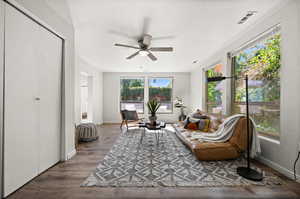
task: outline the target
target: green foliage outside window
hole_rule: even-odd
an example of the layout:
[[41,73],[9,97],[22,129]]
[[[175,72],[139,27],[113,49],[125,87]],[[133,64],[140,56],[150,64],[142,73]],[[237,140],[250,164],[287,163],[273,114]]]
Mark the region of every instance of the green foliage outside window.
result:
[[[222,94],[221,91],[216,89],[217,85],[221,82],[209,82],[207,85],[207,90],[208,96],[207,94],[208,100],[207,98],[208,102],[220,103],[221,102],[221,98]],[[214,69],[209,69],[207,72],[207,77],[212,77],[221,76],[221,74],[217,72],[214,71]]]
[[[219,84],[223,83],[221,82],[210,82],[208,83],[207,84],[207,103],[206,101],[207,107],[207,112],[211,113],[213,112],[213,108],[220,107],[222,104],[222,93],[220,89],[217,89]],[[206,71],[206,75],[207,77],[211,77],[222,76],[222,73],[215,70],[215,67]]]
[[[142,79],[121,79],[121,100],[124,101],[143,101],[144,99],[144,80]],[[154,99],[158,99],[162,102],[165,101],[170,102],[172,99],[172,90],[171,85],[172,87],[172,83],[170,80],[170,84],[166,87],[160,87],[150,86],[149,88],[149,92],[150,100]]]
[[121,79],[121,101],[143,101],[144,99],[144,80],[142,79]]
[[150,87],[149,90],[149,96],[150,100],[156,99],[160,101],[161,102],[170,102],[172,97],[172,88],[162,88],[154,87]]
[[156,99],[157,100],[160,102],[171,102],[172,98],[172,80],[169,78],[150,78],[149,81],[149,99],[152,100]]
[[173,79],[171,78],[167,78],[160,77],[156,78],[149,78],[149,100],[157,100],[161,105],[159,109],[158,110],[159,113],[168,113],[172,112],[173,107],[172,98],[172,93]]
[[[260,132],[266,133],[272,135],[278,135],[280,128],[279,129],[280,119],[280,69],[281,65],[280,60],[280,42],[281,38],[280,34],[276,34],[251,48],[246,49],[235,57],[235,65],[234,69],[236,77],[243,77],[247,74],[249,77],[249,90],[250,112],[252,111],[251,115],[254,119]],[[234,112],[244,112],[241,103],[245,102],[245,83],[243,79],[235,80],[235,97]]]
[[[121,98],[120,103],[121,109],[124,109],[127,105],[131,105],[135,107],[135,109],[142,113],[144,108],[143,101],[144,103],[144,79],[127,79],[120,79],[120,89],[121,87],[120,94]],[[158,112],[171,112],[173,104],[172,103],[172,78],[149,78],[149,100],[156,100],[160,102],[161,106]]]

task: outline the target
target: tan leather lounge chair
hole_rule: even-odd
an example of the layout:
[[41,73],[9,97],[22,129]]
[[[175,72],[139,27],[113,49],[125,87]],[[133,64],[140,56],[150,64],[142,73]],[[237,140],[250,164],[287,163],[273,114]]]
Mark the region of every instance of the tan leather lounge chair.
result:
[[[176,130],[176,133],[181,140],[186,144],[199,160],[219,160],[234,159],[239,157],[246,151],[247,147],[247,140],[246,123],[247,121],[244,117],[239,119],[235,126],[233,136],[226,142],[221,143],[205,142],[194,141],[190,140],[187,136],[180,132],[181,131]],[[250,132],[252,132],[252,124],[250,127]],[[251,140],[252,133],[250,138]]]

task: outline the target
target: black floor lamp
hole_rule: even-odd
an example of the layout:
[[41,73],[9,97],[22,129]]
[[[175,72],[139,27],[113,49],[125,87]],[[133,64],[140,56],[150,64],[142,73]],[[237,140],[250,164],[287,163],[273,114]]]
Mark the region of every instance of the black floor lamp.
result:
[[[263,178],[262,174],[253,169],[251,169],[250,164],[250,127],[249,108],[248,87],[248,76],[246,75],[244,79],[245,80],[246,90],[246,110],[247,128],[247,167],[238,167],[237,169],[237,173],[241,176],[247,179],[255,181],[261,181]],[[228,77],[218,76],[216,77],[211,77],[207,78],[207,82],[211,82],[222,81],[226,79],[233,78],[237,78],[235,77]]]

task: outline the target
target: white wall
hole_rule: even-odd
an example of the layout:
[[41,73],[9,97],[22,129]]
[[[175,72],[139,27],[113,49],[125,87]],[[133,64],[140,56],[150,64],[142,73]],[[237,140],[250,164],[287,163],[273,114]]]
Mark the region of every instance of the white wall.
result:
[[[58,13],[49,6],[45,0],[14,0],[11,2],[15,2],[26,9],[45,23],[57,32],[61,34],[65,37],[65,63],[63,83],[63,92],[64,90],[63,99],[63,121],[65,124],[63,127],[63,131],[65,131],[65,136],[62,141],[65,142],[65,148],[63,148],[64,155],[63,159],[67,159],[68,154],[73,152],[75,147],[74,142],[74,63],[74,30],[71,21],[67,21],[66,18],[62,18]],[[63,7],[64,12],[69,12],[69,8]]]
[[[118,123],[121,121],[120,116],[120,85],[120,77],[132,76],[141,77],[173,77],[173,100],[177,96],[182,97],[186,105],[189,105],[190,100],[189,95],[190,97],[190,73],[114,73],[105,72],[103,75],[103,84],[104,82],[103,88],[104,92],[103,93],[103,119],[104,123]],[[179,114],[179,110],[174,108],[172,114],[158,114],[158,119],[169,121],[177,121]]]
[[[4,168],[3,170],[4,163],[3,165],[4,161],[3,155],[4,157],[4,150],[3,152],[4,147],[2,147],[3,142],[4,138],[3,131],[3,115],[5,114],[0,114],[0,143],[2,143],[0,149],[0,160],[1,164],[0,165],[0,176],[1,180],[0,181],[2,185],[0,187],[0,197],[2,197],[3,193],[3,188],[4,188],[3,184],[3,180],[4,172],[3,174]],[[4,55],[4,27],[5,23],[4,6],[4,2],[2,1],[0,1],[0,54],[3,55]],[[0,77],[3,77],[4,71],[4,56],[0,56]],[[4,111],[3,110],[3,99],[4,89],[0,89],[0,100],[0,110]],[[4,83],[3,79],[0,79],[3,81],[0,81],[0,88],[4,88],[3,82]]]
[[[274,10],[254,25],[235,37],[235,39],[230,42],[209,58],[201,63],[191,74],[191,105],[193,108],[204,107],[204,102],[200,99],[204,98],[204,92],[203,87],[205,82],[202,80],[203,76],[202,68],[210,65],[221,59],[225,66],[227,61],[226,54],[235,49],[276,24],[280,23],[282,28],[281,57],[282,62],[281,73],[281,124],[280,141],[270,140],[272,139],[261,138],[262,152],[261,160],[288,176],[292,177],[293,163],[297,154],[297,145],[300,141],[300,95],[299,91],[300,79],[300,58],[299,54],[300,46],[300,18],[299,14],[300,6],[300,1],[295,0],[285,1],[278,9]],[[230,76],[230,71],[228,70],[225,74],[225,76]],[[229,96],[229,88],[225,95]],[[298,163],[298,172],[300,172],[299,165]],[[227,67],[230,67],[228,63]]]
[[44,0],[48,5],[50,7],[54,10],[55,10],[56,14],[63,18],[63,19],[71,25],[73,24],[73,20],[72,19],[68,2],[65,0]]
[[204,86],[204,80],[205,76],[201,67],[200,67],[191,72],[190,81],[191,88],[190,91],[191,91],[190,96],[190,100],[191,104],[190,105],[192,110],[200,109],[204,110],[205,102],[205,98],[203,94],[205,93]]
[[78,124],[81,122],[81,107],[80,80],[80,75],[82,72],[87,74],[88,76],[93,77],[92,95],[93,113],[93,122],[97,124],[102,124],[103,122],[102,113],[103,107],[102,109],[103,104],[102,99],[103,101],[103,73],[97,69],[98,68],[92,66],[81,58],[77,57],[76,60],[75,82],[75,123]]

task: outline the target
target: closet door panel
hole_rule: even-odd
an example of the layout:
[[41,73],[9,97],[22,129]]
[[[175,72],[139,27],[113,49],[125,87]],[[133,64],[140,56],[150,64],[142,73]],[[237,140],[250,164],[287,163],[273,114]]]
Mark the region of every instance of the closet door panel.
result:
[[41,27],[39,32],[40,34],[40,40],[41,41],[39,48],[39,76],[38,74],[39,82],[39,94],[40,98],[39,109],[40,126],[39,135],[39,172],[42,172],[52,166],[60,160],[60,148],[61,106],[61,81],[62,59],[62,40]]
[[38,149],[37,147],[38,139],[37,135],[38,131],[38,117],[37,119],[38,105],[36,99],[38,92],[37,71],[36,69],[39,64],[36,58],[38,52],[36,46],[39,33],[39,26],[10,6],[6,6],[6,25],[5,29],[6,33],[5,42],[5,97],[4,120],[4,190],[5,196],[16,190],[38,174]]

